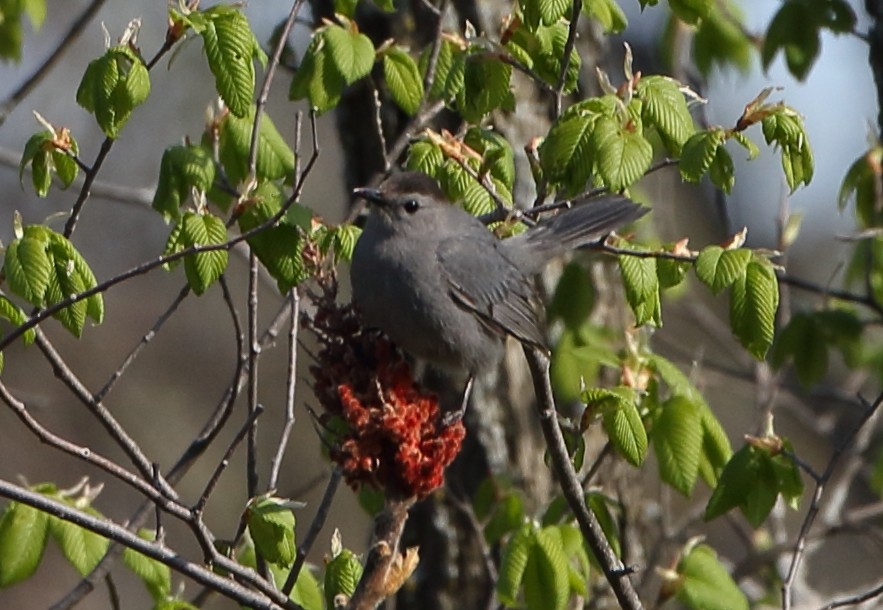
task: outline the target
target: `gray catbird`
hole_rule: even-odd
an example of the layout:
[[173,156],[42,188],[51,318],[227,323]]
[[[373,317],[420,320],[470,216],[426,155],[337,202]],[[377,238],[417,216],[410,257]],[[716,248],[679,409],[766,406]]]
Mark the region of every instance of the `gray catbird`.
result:
[[574,207],[536,224],[521,234],[502,240],[495,237],[478,219],[448,201],[434,180],[422,173],[404,172],[392,175],[378,189],[360,188],[353,193],[371,203],[369,216],[353,254],[351,273],[353,298],[367,324],[380,329],[409,354],[448,371],[466,372],[470,377],[500,361],[506,334],[526,343],[545,347],[541,305],[532,277],[553,257],[572,249],[590,244],[617,228],[644,215],[648,210],[621,196],[610,196]]

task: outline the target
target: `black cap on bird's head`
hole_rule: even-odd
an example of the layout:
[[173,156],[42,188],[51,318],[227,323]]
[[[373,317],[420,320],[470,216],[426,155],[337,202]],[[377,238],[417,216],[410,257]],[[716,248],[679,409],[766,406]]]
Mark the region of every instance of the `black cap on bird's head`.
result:
[[360,188],[354,189],[353,194],[366,200],[371,203],[382,207],[408,196],[420,196],[433,198],[439,201],[445,201],[446,199],[437,182],[429,176],[419,172],[408,171],[395,173],[389,177],[377,188]]

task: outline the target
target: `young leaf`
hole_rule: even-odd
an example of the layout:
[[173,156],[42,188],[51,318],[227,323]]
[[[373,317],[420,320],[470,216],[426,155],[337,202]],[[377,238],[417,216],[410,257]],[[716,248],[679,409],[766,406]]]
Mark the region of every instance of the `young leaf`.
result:
[[517,604],[518,592],[521,588],[528,562],[532,553],[536,532],[530,524],[524,524],[509,540],[503,547],[498,580],[496,585],[497,593],[501,602],[508,607],[513,607]]
[[24,170],[27,165],[31,165],[32,181],[36,194],[40,197],[46,197],[51,183],[51,174],[55,173],[60,179],[63,189],[69,187],[78,174],[79,167],[71,155],[75,155],[79,152],[77,143],[66,129],[61,129],[58,135],[48,130],[43,130],[31,136],[26,144],[19,166],[19,178],[22,183]]
[[324,32],[324,40],[331,58],[337,70],[343,77],[348,86],[370,73],[375,60],[375,50],[371,41],[366,35],[346,29],[336,25],[328,25]]
[[703,439],[703,429],[698,405],[684,396],[674,396],[663,404],[659,416],[654,420],[651,432],[651,437],[659,466],[660,478],[689,498],[699,471],[699,465]]
[[733,455],[724,468],[705,510],[704,519],[709,521],[727,512],[733,508],[739,507],[750,524],[756,528],[762,524],[773,507],[778,495],[778,482],[768,453],[750,445],[746,445]]
[[320,30],[314,33],[311,43],[303,57],[300,65],[296,71],[290,87],[289,94],[290,99],[300,99],[309,98],[311,105],[320,115],[336,106],[339,102],[347,82],[336,66],[325,44],[325,30]]
[[[298,577],[290,596],[291,600],[306,610],[325,610],[324,603],[324,597],[318,581],[309,566],[305,564]],[[274,564],[270,564],[271,572],[279,569]],[[285,582],[281,578],[277,578],[277,582]]]
[[384,77],[393,99],[406,114],[414,115],[419,108],[424,94],[423,84],[417,64],[405,50],[400,47],[392,47],[384,53],[383,60]]
[[781,147],[782,163],[787,182],[792,192],[801,184],[808,185],[814,174],[814,162],[813,155],[801,117],[794,110],[784,106],[779,106],[775,112],[764,117],[762,121],[762,126],[765,139],[768,144],[776,144]]
[[0,590],[27,579],[35,572],[41,561],[47,538],[48,528],[48,514],[17,502],[9,502],[0,518]]
[[212,187],[215,175],[215,167],[210,150],[198,145],[175,145],[167,148],[163,153],[157,185],[152,204],[153,208],[162,214],[166,222],[180,218],[182,205],[190,196],[192,188],[205,193]]
[[[189,284],[196,294],[200,295],[219,278],[226,268],[228,260],[228,254],[226,250],[221,249],[196,253],[186,257],[184,261],[185,271]],[[227,241],[227,233],[223,220],[211,214],[199,214],[188,212],[182,217],[182,239],[185,248],[196,246],[201,246],[222,244]]]
[[646,431],[636,405],[633,399],[627,399],[623,393],[597,389],[593,389],[586,392],[584,398],[587,404],[587,411],[600,412],[602,416],[603,427],[615,449],[630,463],[635,466],[640,466],[646,457],[648,442]]
[[704,400],[699,400],[698,405],[703,434],[702,447],[699,468],[699,474],[708,485],[713,488],[717,485],[720,476],[726,464],[733,454],[727,435],[718,419]]
[[688,607],[695,610],[748,610],[749,606],[748,599],[733,580],[728,571],[718,560],[715,551],[707,545],[701,544],[694,547],[678,564],[677,572],[684,577],[677,593],[677,598]]
[[688,24],[695,24],[706,17],[712,9],[714,5],[713,0],[669,0],[669,5],[676,16]]
[[440,168],[445,160],[444,155],[439,147],[434,143],[424,140],[415,141],[409,148],[406,163],[407,170],[418,171],[434,177],[438,175]]
[[524,523],[525,517],[523,502],[520,496],[515,493],[510,493],[497,503],[491,516],[484,528],[484,535],[488,544],[493,545],[499,542],[502,538],[511,533]]
[[[12,302],[9,298],[4,295],[0,294],[0,318],[5,319],[15,326],[19,326],[25,323],[27,316],[23,310]],[[30,329],[23,334],[23,340],[26,345],[32,344],[36,337],[36,330]]]
[[[90,573],[106,553],[109,543],[107,538],[67,521],[54,517],[49,517],[49,531],[60,548],[67,561],[83,576]],[[94,516],[101,516],[93,507],[88,507],[80,509]]]
[[206,18],[205,27],[200,33],[203,39],[203,48],[211,71],[215,78],[215,85],[220,96],[233,114],[238,117],[246,117],[252,107],[255,84],[255,71],[253,59],[261,53],[260,48],[250,27],[248,20],[242,11],[229,5],[218,5],[204,11]]
[[556,526],[547,526],[536,532],[533,545],[524,571],[523,582],[524,596],[528,610],[563,610],[567,604],[569,591],[568,562],[564,551],[561,533]]
[[343,548],[341,552],[328,561],[325,568],[324,587],[326,608],[335,608],[334,599],[339,595],[343,595],[350,599],[362,576],[363,568],[357,556],[350,549]]
[[741,248],[737,249],[725,250],[719,246],[713,245],[705,248],[700,252],[695,264],[695,270],[698,278],[711,289],[714,294],[719,294],[723,289],[732,285],[738,280],[744,276],[752,255],[750,250]]
[[635,256],[623,255],[619,257],[619,264],[627,299],[635,315],[637,325],[650,324],[661,327],[661,310],[659,292],[659,285],[655,258],[650,257],[644,258]]
[[45,295],[53,268],[52,262],[47,252],[48,242],[39,239],[24,236],[11,242],[6,250],[4,262],[4,272],[11,290],[37,307],[43,306],[45,302]]
[[479,56],[470,56],[465,64],[463,88],[459,91],[456,97],[456,108],[466,121],[477,124],[485,115],[498,108],[514,109],[514,98],[510,89],[511,65]]
[[684,144],[679,162],[679,167],[682,178],[686,181],[697,183],[704,174],[708,172],[716,157],[717,150],[725,140],[725,133],[720,127],[706,131],[700,131],[691,136]]
[[76,97],[78,104],[95,116],[99,126],[108,137],[115,139],[131,115],[134,108],[145,101],[150,91],[150,83],[148,71],[142,59],[128,45],[120,45],[109,49],[100,57],[91,62],[85,72],[77,91]]
[[773,18],[763,40],[761,54],[764,70],[768,69],[779,50],[783,51],[790,72],[799,80],[804,80],[817,57],[820,49],[819,22],[816,11],[823,12],[811,3],[790,1],[782,4],[779,10]]
[[554,124],[539,149],[540,162],[546,175],[550,181],[564,183],[568,193],[575,194],[581,191],[591,178],[594,165],[594,151],[592,136],[596,119],[590,116],[573,115],[564,117]]
[[498,132],[486,128],[473,127],[468,130],[464,137],[464,143],[477,152],[482,155],[482,161],[480,175],[486,169],[490,171],[491,176],[505,185],[506,189],[511,192],[514,186],[515,176],[515,169],[514,154],[508,141]]
[[595,125],[592,136],[592,140],[596,153],[596,164],[599,176],[610,191],[619,192],[635,183],[642,177],[652,161],[652,146],[632,124],[621,125],[616,118],[600,117]]
[[[230,114],[225,117],[220,126],[219,149],[220,160],[231,183],[238,184],[246,178],[249,170],[248,163],[254,120],[254,109],[252,108],[243,119]],[[265,114],[262,118],[258,134],[257,155],[255,171],[258,178],[266,180],[277,180],[292,177],[295,163],[295,155],[275,126],[269,115]]]
[[637,93],[642,101],[642,119],[645,125],[652,125],[656,128],[669,150],[674,154],[679,154],[684,143],[695,131],[685,98],[677,81],[668,77],[656,75],[652,75],[639,80],[637,87]]
[[775,328],[775,317],[779,300],[778,285],[775,273],[768,262],[755,260],[748,264],[745,275],[733,284],[730,303],[730,322],[732,331],[746,349],[759,360],[763,359],[773,340]]
[[268,562],[286,567],[290,566],[294,559],[296,551],[294,537],[295,518],[290,508],[281,499],[272,497],[257,498],[249,504],[246,513],[246,521],[257,552]]
[[747,30],[739,7],[732,2],[728,2],[724,11],[715,6],[699,24],[693,39],[693,57],[700,72],[707,78],[715,67],[722,68],[733,66],[743,73],[747,73],[751,66],[751,61],[754,54],[754,43],[746,34]]
[[[163,600],[171,594],[171,570],[168,565],[162,563],[130,548],[125,548],[123,552],[123,561],[126,566],[143,581],[155,603]],[[138,531],[138,536],[145,540],[154,541],[156,536],[155,532],[143,529]]]
[[828,339],[812,314],[798,312],[793,315],[788,325],[784,328],[776,339],[772,354],[771,362],[777,368],[781,367],[789,357],[793,359],[795,370],[800,381],[806,388],[820,381],[827,371],[828,363]]

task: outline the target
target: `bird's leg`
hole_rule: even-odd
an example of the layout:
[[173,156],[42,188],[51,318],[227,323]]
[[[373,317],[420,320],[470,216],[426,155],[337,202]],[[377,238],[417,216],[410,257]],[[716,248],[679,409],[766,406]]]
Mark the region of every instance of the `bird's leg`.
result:
[[471,394],[474,378],[471,374],[467,380],[464,388],[460,407],[453,411],[446,413],[442,420],[442,426],[445,427],[449,426],[462,420],[466,412]]

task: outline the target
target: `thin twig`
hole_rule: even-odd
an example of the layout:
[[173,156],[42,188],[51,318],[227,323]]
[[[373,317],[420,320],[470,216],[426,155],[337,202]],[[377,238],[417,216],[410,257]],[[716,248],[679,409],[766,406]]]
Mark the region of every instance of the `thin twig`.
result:
[[883,584],[881,584],[870,590],[860,594],[833,601],[822,607],[818,610],[831,610],[838,608],[855,605],[865,602],[878,597],[883,596]]
[[68,49],[85,29],[86,24],[97,14],[106,0],[93,0],[90,3],[70,26],[55,48],[33,73],[0,104],[0,126],[4,123],[10,114],[20,102],[26,98],[30,93],[46,76]]
[[[258,407],[258,366],[260,350],[258,343],[258,293],[258,262],[255,254],[251,251],[250,258],[248,285],[248,313],[247,317],[248,337],[248,410],[251,415]],[[254,498],[258,493],[257,442],[258,444],[257,426],[253,425],[248,430],[246,469],[247,493],[249,498]]]
[[586,505],[583,490],[568,454],[558,420],[549,374],[549,359],[541,349],[525,345],[524,350],[532,376],[542,430],[548,447],[554,470],[558,478],[563,494],[576,518],[584,538],[601,566],[607,580],[622,610],[642,610],[643,606],[635,590],[629,574],[630,570],[620,562],[613,551],[595,515]]
[[555,110],[553,118],[557,119],[561,115],[563,91],[567,81],[567,76],[570,66],[572,52],[575,44],[577,32],[577,28],[582,8],[582,0],[574,0],[571,15],[567,38],[563,52],[563,58],[554,93],[555,97]]
[[325,523],[333,500],[342,478],[342,472],[339,467],[335,466],[328,483],[322,499],[308,531],[304,539],[298,548],[295,560],[281,591],[288,596],[296,583],[307,556]]
[[264,407],[258,403],[255,409],[250,412],[248,417],[245,422],[229,444],[223,456],[208,481],[202,493],[192,509],[195,513],[200,514],[203,512],[209,497],[213,491],[225,469],[228,467],[234,453],[242,441],[253,427],[257,419],[264,411]]
[[165,323],[178,308],[183,301],[190,293],[190,287],[188,283],[181,289],[176,297],[167,309],[162,313],[148,332],[144,334],[139,342],[130,352],[101,389],[94,395],[94,399],[97,403],[103,401],[115,384],[122,376],[128,368],[135,360],[140,353],[153,339]]
[[294,406],[295,408],[296,384],[297,344],[300,299],[296,287],[289,292],[291,319],[288,340],[288,372],[286,386],[285,418],[279,442],[271,464],[271,471],[268,486],[270,490],[277,489],[281,466],[295,421]]
[[817,481],[812,500],[800,529],[798,537],[794,546],[794,551],[786,578],[782,586],[783,610],[790,610],[792,605],[792,589],[801,563],[805,554],[807,538],[816,516],[820,509],[821,500],[824,493],[826,484],[831,478],[840,458],[849,447],[855,437],[864,426],[874,415],[883,402],[883,393],[881,393],[872,404],[867,406],[858,424],[833,452],[824,471]]

